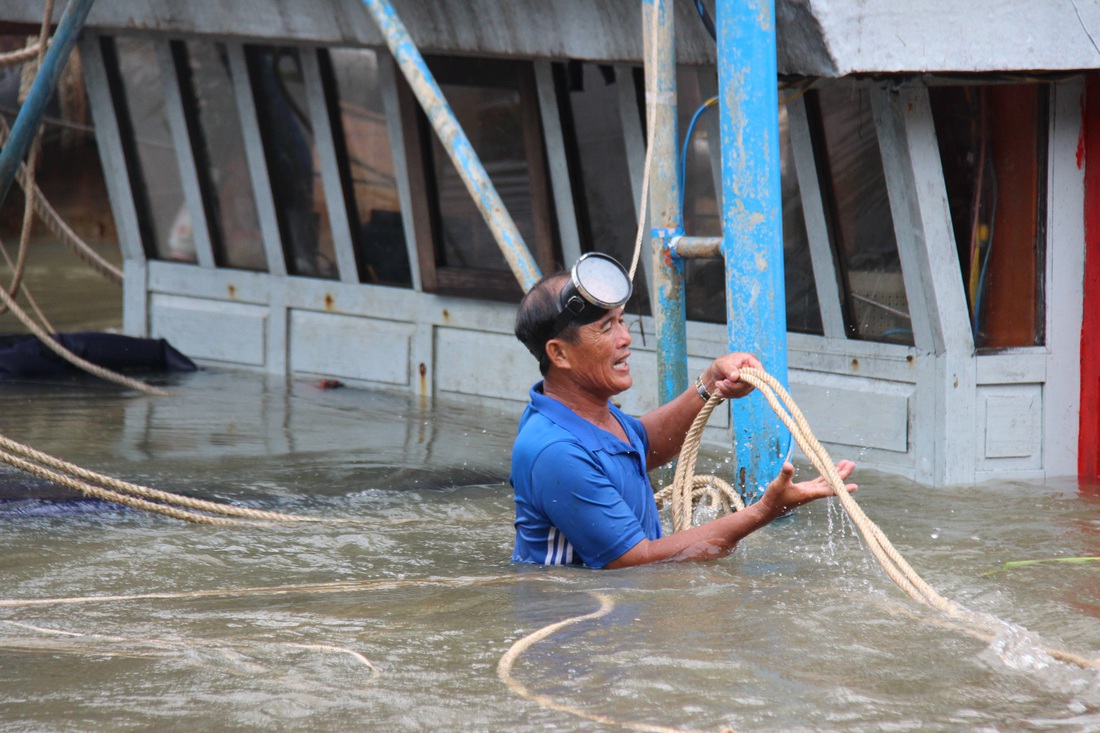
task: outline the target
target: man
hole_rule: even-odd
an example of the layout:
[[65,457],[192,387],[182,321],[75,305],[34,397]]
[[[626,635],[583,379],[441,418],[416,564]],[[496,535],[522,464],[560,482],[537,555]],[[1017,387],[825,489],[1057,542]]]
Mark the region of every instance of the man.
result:
[[[530,390],[531,401],[522,417],[513,452],[511,477],[516,505],[514,561],[548,564],[582,564],[596,568],[619,568],[661,561],[707,560],[727,556],[742,538],[799,505],[833,494],[823,478],[792,484],[793,466],[787,462],[759,501],[743,510],[663,538],[647,470],[667,463],[678,455],[689,427],[711,393],[737,399],[753,391],[751,386],[740,381],[739,367],[763,368],[754,356],[740,352],[717,358],[682,395],[637,419],[625,414],[609,401],[633,385],[628,360],[632,341],[621,309],[631,293],[630,280],[620,264],[605,255],[588,254],[571,271],[543,278],[522,300],[516,319],[515,334],[538,359],[543,379]],[[855,467],[851,461],[837,463],[839,475],[846,479]]]

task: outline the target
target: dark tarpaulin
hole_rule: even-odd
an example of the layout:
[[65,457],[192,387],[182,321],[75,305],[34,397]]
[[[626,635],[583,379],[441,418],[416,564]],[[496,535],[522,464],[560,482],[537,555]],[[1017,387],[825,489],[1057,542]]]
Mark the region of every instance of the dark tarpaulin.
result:
[[[94,364],[116,371],[194,371],[198,368],[193,362],[163,339],[151,339],[97,332],[54,333],[54,338],[69,351]],[[66,376],[82,372],[78,368],[61,358],[35,337],[28,335],[0,335],[0,379]]]

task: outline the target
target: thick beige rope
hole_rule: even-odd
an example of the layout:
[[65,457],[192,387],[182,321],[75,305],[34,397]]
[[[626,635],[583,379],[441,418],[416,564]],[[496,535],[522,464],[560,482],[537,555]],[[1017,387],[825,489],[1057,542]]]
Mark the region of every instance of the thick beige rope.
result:
[[[49,348],[61,357],[75,366],[97,377],[153,395],[170,395],[169,391],[152,386],[92,363],[74,354],[59,343],[43,328],[34,322],[30,317],[16,302],[24,271],[35,206],[41,200],[40,209],[47,212],[46,219],[54,218],[61,221],[41,196],[34,180],[38,154],[38,142],[36,137],[25,166],[21,165],[17,176],[26,193],[20,247],[13,269],[13,282],[8,290],[0,286],[0,313],[10,310],[25,326]],[[48,0],[38,47],[39,51],[44,52],[53,0]],[[4,122],[3,128],[5,137],[9,129]],[[72,232],[66,225],[61,231]],[[10,263],[5,249],[4,258]],[[48,211],[53,213],[55,217],[48,217]],[[46,322],[39,310],[40,319]],[[37,311],[37,304],[31,301]]]
[[[943,597],[917,574],[878,527],[869,519],[848,492],[829,454],[816,438],[794,400],[780,382],[762,370],[747,367],[740,369],[741,380],[751,385],[761,392],[817,471],[824,477],[846,512],[866,541],[869,549],[890,578],[912,598],[932,607],[950,618],[975,626],[989,628],[991,619],[982,617]],[[680,457],[680,464],[695,462],[702,430],[714,406],[724,399],[715,394],[700,412],[688,433]],[[672,496],[681,504],[673,506],[674,516],[690,523],[691,511],[690,492],[674,481]],[[1100,668],[1100,659],[1089,658],[1066,651],[1043,647],[1053,658],[1085,668]],[[688,474],[692,469],[677,465],[677,477]]]
[[[23,277],[33,220],[34,205],[33,196],[29,195],[25,197],[20,246],[13,271],[13,279],[8,291],[12,299],[18,297],[20,284]],[[23,66],[24,77],[29,76],[33,79],[44,58],[48,38],[54,0],[47,0],[39,34],[37,54],[35,64]],[[25,184],[30,190],[34,188],[41,138],[41,127],[39,126],[31,143],[30,150],[25,167]],[[6,312],[6,308],[0,307],[0,314]],[[24,167],[21,163],[20,168]]]
[[23,63],[38,56],[42,46],[37,42],[22,49],[4,54],[0,54],[0,66],[8,66]]
[[[45,197],[41,190],[28,175],[28,170],[26,164],[21,164],[16,173],[16,180],[27,196],[31,197],[35,212],[51,232],[79,258],[97,272],[115,284],[121,285],[123,280],[123,272],[104,258],[79,236],[62,218]],[[10,129],[4,117],[0,114],[0,145],[4,142],[10,133]]]
[[622,721],[608,716],[590,712],[555,700],[547,696],[533,692],[513,675],[513,669],[520,656],[531,647],[567,627],[586,621],[598,619],[607,615],[615,607],[612,599],[606,593],[588,592],[599,604],[599,608],[593,612],[568,618],[545,626],[516,641],[499,660],[497,670],[499,678],[513,692],[521,697],[532,701],[547,709],[565,713],[587,720],[606,725],[621,727],[648,733],[692,733],[681,729],[646,723]]
[[270,522],[329,522],[330,520],[252,509],[188,497],[127,482],[88,470],[59,459],[0,435],[0,460],[19,469],[79,492],[87,496],[117,503],[189,522],[220,525],[235,525],[243,523],[237,519]]
[[15,301],[4,288],[0,287],[0,302],[7,306],[28,329],[46,346],[68,362],[92,375],[114,383],[152,395],[169,396],[173,394],[168,390],[153,386],[139,380],[131,378],[87,361],[67,349],[57,341],[44,329],[33,321],[30,317]]
[[694,474],[702,434],[711,414],[717,405],[725,400],[715,394],[703,407],[692,424],[684,440],[672,484],[655,493],[655,499],[659,508],[671,502],[674,533],[691,528],[693,508],[703,497],[720,496],[718,503],[711,499],[711,506],[724,513],[745,508],[743,500],[736,490],[728,483],[716,476]]

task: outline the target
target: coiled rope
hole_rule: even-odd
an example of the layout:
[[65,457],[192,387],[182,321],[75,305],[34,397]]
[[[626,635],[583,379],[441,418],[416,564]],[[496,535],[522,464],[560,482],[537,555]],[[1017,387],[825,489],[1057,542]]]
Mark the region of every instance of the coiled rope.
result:
[[695,474],[695,467],[702,434],[712,412],[724,400],[715,394],[703,407],[695,419],[685,438],[677,464],[672,484],[654,494],[658,509],[672,503],[673,530],[677,532],[690,528],[692,524],[693,507],[706,501],[709,508],[722,514],[743,510],[745,506],[741,496],[729,483],[715,475]]

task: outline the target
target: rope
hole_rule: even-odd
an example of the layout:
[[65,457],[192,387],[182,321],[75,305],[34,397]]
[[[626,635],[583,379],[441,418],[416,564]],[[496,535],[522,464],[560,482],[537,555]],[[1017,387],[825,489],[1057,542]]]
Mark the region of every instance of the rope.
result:
[[120,504],[190,522],[223,526],[243,524],[242,520],[270,522],[324,522],[328,520],[234,506],[188,497],[127,482],[88,470],[59,459],[0,435],[0,460],[26,472],[74,490],[87,496]]
[[[13,274],[13,279],[8,291],[13,299],[17,297],[24,272],[30,236],[33,224],[33,197],[25,195],[24,210],[19,249]],[[23,66],[21,77],[21,82],[35,75],[43,60],[49,35],[49,23],[52,13],[54,0],[47,0],[44,17],[40,29],[37,54],[33,65]],[[39,127],[31,144],[25,168],[26,185],[34,189],[41,138],[41,127]],[[6,313],[6,308],[0,307],[0,314]],[[23,97],[23,90],[21,85],[20,101]]]
[[[36,208],[48,223],[52,222],[51,229],[71,246],[80,240],[48,204],[35,183],[35,177],[39,148],[39,137],[35,138],[26,165],[17,170],[17,178],[26,193],[19,252],[14,266],[0,243],[4,258],[13,269],[13,280],[8,290],[0,286],[0,314],[10,311],[44,344],[56,354],[75,366],[97,377],[149,394],[165,396],[172,393],[92,363],[74,354],[59,343],[44,329],[34,322],[27,313],[18,306],[15,299],[19,293],[24,272],[34,212]],[[79,242],[84,247],[77,247],[85,261],[91,260],[94,267],[121,282],[121,272],[100,258],[85,243]],[[49,26],[54,0],[48,0],[37,46],[39,62],[47,46]],[[49,325],[33,298],[28,298],[44,324]],[[5,139],[9,131],[6,121],[1,120],[3,133],[0,142]]]
[[59,356],[75,366],[93,375],[114,383],[152,395],[163,396],[171,396],[171,392],[107,369],[86,360],[67,349],[36,323],[29,316],[1,286],[0,289],[0,300],[42,343]]
[[[652,140],[655,122],[656,104],[653,100],[656,98],[656,92],[649,91],[650,81],[647,76],[646,85],[647,104],[646,151],[644,161],[642,186],[639,207],[639,218],[631,264],[629,270],[629,278],[633,282],[641,254],[641,248],[647,219],[649,194],[653,149]],[[656,34],[659,23],[659,9],[655,3],[651,10],[650,51],[654,53]]]
[[36,42],[24,48],[16,51],[0,54],[0,66],[8,66],[23,63],[37,57],[41,49],[41,44]]
[[[105,278],[121,286],[123,279],[122,271],[99,254],[70,227],[48,201],[39,187],[28,179],[26,166],[21,164],[16,173],[16,180],[27,195],[32,197],[35,212],[51,232],[80,259]],[[0,146],[11,132],[5,118],[0,115]]]
[[572,617],[547,625],[516,641],[499,660],[497,670],[499,679],[514,693],[547,709],[565,713],[604,725],[617,726],[648,733],[691,733],[683,730],[659,725],[636,722],[626,722],[604,715],[589,712],[573,706],[558,702],[547,696],[533,692],[525,685],[513,676],[513,667],[520,656],[531,647],[563,629],[576,624],[605,617],[615,607],[611,597],[603,593],[588,592],[600,605],[596,611]]
[[[950,618],[975,626],[989,627],[989,621],[945,598],[920,577],[896,549],[882,531],[870,520],[851,496],[827,452],[814,435],[805,418],[783,385],[774,377],[761,370],[745,367],[739,370],[742,380],[760,391],[816,469],[832,489],[846,512],[864,538],[872,554],[892,580],[913,599],[930,606]],[[710,398],[693,423],[685,439],[670,494],[673,502],[674,525],[677,532],[691,525],[691,492],[686,487],[692,485],[688,476],[692,473],[703,428],[715,406],[724,399],[716,394]],[[1043,648],[1053,658],[1085,668],[1100,668],[1100,659],[1094,659],[1057,649]]]

